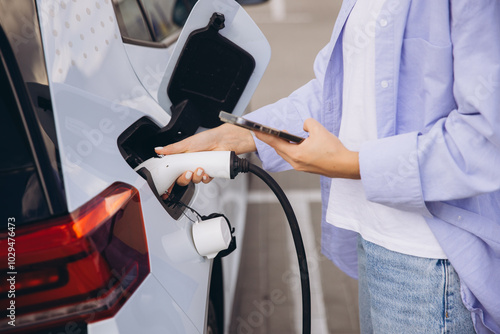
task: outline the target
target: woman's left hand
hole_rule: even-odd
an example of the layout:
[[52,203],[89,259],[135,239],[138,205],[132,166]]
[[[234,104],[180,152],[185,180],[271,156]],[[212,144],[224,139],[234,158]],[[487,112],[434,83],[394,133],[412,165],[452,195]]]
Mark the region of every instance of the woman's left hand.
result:
[[274,148],[279,155],[288,162],[295,170],[313,173],[335,178],[341,178],[360,179],[359,162],[359,157],[358,152],[354,152],[347,149],[336,136],[331,133],[313,118],[309,118],[304,123],[303,129],[310,134],[301,144],[290,143],[280,138],[259,132],[255,132],[256,137]]

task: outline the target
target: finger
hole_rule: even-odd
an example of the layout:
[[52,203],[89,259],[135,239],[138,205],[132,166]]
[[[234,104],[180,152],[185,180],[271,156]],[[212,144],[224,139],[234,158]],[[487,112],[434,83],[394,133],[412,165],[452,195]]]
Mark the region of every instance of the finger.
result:
[[255,134],[257,138],[258,138],[275,149],[276,153],[284,159],[290,163],[293,159],[291,157],[291,152],[296,149],[297,145],[295,144],[291,144],[286,141],[267,134],[259,133],[256,132]]
[[306,119],[303,125],[303,127],[304,131],[309,132],[313,132],[317,129],[323,126],[320,123],[313,118],[309,118],[307,119]]
[[271,135],[259,132],[255,132],[255,136],[259,139],[275,149],[275,150],[280,151],[287,150],[292,144],[285,140]]
[[207,173],[203,174],[202,178],[202,182],[206,184],[212,181],[214,179],[208,175],[209,174],[205,174]]
[[196,184],[200,183],[202,181],[202,177],[204,173],[204,170],[201,168],[197,168],[194,173],[192,178],[192,182]]
[[189,171],[187,171],[181,175],[177,180],[177,184],[181,186],[187,186],[191,181],[193,176],[193,172]]
[[162,194],[161,198],[164,200],[168,199],[169,196],[175,184],[172,184],[168,189],[166,192],[167,193]]
[[155,152],[158,154],[167,155],[172,154],[183,153],[188,151],[189,145],[188,140],[184,140],[179,142],[162,147],[155,147]]
[[274,147],[275,144],[279,139],[274,136],[264,133],[256,131],[255,132],[255,136],[260,140],[269,145]]

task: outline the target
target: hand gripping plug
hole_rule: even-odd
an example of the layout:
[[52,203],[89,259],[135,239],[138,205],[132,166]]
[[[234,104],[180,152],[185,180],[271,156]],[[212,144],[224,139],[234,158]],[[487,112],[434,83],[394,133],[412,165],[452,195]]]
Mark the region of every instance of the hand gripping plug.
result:
[[209,151],[207,152],[199,152],[168,155],[160,158],[154,157],[149,159],[137,166],[134,170],[138,171],[143,168],[147,169],[151,175],[154,184],[159,195],[164,194],[180,175],[187,171],[194,171],[198,168],[203,168],[206,174],[212,177],[227,178],[234,178],[237,174],[231,167],[236,156],[232,151]]

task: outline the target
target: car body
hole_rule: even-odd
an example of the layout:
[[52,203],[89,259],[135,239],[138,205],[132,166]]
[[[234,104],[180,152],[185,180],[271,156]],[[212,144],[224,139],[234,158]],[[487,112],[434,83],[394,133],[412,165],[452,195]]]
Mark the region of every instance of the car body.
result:
[[[10,1],[0,0],[1,98],[4,158],[0,170],[2,197],[1,253],[9,260],[0,266],[13,280],[6,285],[2,284],[2,306],[12,309],[0,323],[0,331],[63,333],[198,333],[222,331],[228,324],[238,271],[239,249],[229,256],[210,260],[197,254],[190,229],[197,218],[188,207],[204,215],[224,213],[236,230],[237,245],[243,237],[246,206],[246,178],[240,176],[233,180],[216,180],[207,185],[174,188],[168,203],[163,202],[147,181],[147,177],[133,170],[142,161],[155,155],[153,147],[172,143],[219,122],[203,114],[204,106],[221,99],[208,95],[191,107],[202,113],[194,116],[183,109],[179,113],[171,79],[177,75],[193,33],[207,27],[211,16],[218,12],[225,16],[225,27],[217,32],[226,43],[251,55],[256,64],[230,108],[235,115],[243,113],[269,61],[269,45],[249,16],[232,0],[201,0],[192,8],[194,0],[64,0]],[[201,59],[193,61],[197,72],[186,71],[193,78],[220,76],[209,88],[222,89],[227,74],[210,72],[215,63],[227,64],[220,55],[207,64],[203,51]],[[188,121],[175,123],[176,115]],[[198,79],[186,86],[200,85]],[[216,103],[211,107],[215,111],[220,105]],[[178,75],[183,86],[187,81]]]

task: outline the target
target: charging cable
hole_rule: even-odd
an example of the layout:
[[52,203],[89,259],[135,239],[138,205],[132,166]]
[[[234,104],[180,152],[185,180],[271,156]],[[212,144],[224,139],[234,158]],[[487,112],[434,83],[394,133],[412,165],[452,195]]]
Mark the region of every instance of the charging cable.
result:
[[311,308],[310,285],[306,254],[298,222],[292,207],[282,188],[278,184],[268,173],[261,168],[251,163],[246,159],[240,158],[231,151],[231,179],[239,173],[245,173],[249,172],[260,178],[273,192],[279,201],[286,215],[291,231],[299,264],[301,284],[302,300],[302,312],[303,318],[302,333],[307,334],[311,333]]

